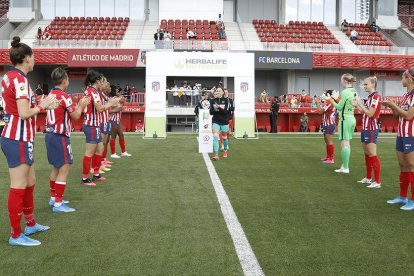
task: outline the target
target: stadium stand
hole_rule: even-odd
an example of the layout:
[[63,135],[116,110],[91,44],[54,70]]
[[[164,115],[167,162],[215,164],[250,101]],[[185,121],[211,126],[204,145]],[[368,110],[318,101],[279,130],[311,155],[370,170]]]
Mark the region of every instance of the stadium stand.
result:
[[398,15],[403,27],[405,27],[413,31],[414,27],[414,2],[412,1],[399,1],[398,6]]
[[[185,20],[175,19],[177,20],[169,19],[162,19],[160,25],[160,29],[166,30],[170,33],[172,37],[173,45],[174,49],[202,49],[206,50],[222,48],[226,48],[228,46],[222,47],[223,43],[216,43],[222,41],[226,41],[226,38],[219,38],[219,29],[215,21],[203,20]],[[187,39],[186,32],[187,28],[194,32],[198,39]]]
[[279,24],[274,20],[254,19],[252,22],[261,41],[265,47],[271,47],[275,45],[275,43],[296,43],[307,44],[312,46],[323,45],[339,45],[339,41],[334,37],[329,29],[322,22],[298,21],[291,21],[287,24]]
[[393,46],[393,44],[383,37],[380,32],[373,32],[370,27],[370,25],[368,24],[349,23],[348,27],[343,29],[345,33],[349,38],[351,35],[351,31],[355,29],[358,33],[357,41],[355,39],[354,44],[359,46],[360,45],[365,46],[363,45],[386,47]]
[[0,18],[1,18],[7,15],[7,13],[9,9],[9,0],[0,0]]
[[55,17],[48,27],[51,34],[51,40],[48,42],[52,44],[54,40],[70,41],[68,43],[74,43],[82,46],[87,43],[84,41],[102,41],[99,46],[104,46],[105,43],[110,44],[116,43],[122,40],[129,23],[129,17],[111,17],[85,17]]

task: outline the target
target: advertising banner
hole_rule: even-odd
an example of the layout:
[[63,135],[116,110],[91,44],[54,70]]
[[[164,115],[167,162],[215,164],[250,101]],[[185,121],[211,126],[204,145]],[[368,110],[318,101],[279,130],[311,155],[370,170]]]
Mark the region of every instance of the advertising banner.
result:
[[209,153],[213,152],[213,145],[212,124],[212,119],[209,110],[200,109],[199,112],[199,135],[198,139],[199,145],[199,153]]
[[292,69],[307,70],[311,70],[313,62],[312,59],[312,52],[303,52],[271,51],[256,51],[255,54],[255,69]]
[[139,62],[138,59],[139,54],[139,50],[135,49],[68,49],[68,66],[71,67],[137,67]]

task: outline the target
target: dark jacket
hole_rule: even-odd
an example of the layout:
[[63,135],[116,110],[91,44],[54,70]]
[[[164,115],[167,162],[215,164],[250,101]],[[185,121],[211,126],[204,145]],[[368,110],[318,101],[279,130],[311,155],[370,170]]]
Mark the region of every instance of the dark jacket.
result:
[[158,34],[158,32],[154,34],[154,40],[163,40],[164,34],[160,32]]
[[[210,114],[213,115],[212,122],[213,123],[215,123],[219,125],[225,125],[229,124],[229,118],[230,102],[228,98],[218,98],[214,99],[211,101],[210,110]],[[214,105],[218,105],[218,109],[215,109]]]

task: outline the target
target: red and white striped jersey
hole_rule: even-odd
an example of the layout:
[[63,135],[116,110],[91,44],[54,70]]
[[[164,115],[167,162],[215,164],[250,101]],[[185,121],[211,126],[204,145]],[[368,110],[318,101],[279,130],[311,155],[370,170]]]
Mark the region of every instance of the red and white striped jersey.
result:
[[121,118],[121,111],[118,112],[112,113],[111,112],[110,120],[116,122],[120,122]]
[[4,103],[4,122],[6,123],[2,133],[2,137],[8,138],[13,140],[33,142],[36,132],[36,122],[37,116],[24,120],[19,117],[17,104],[17,100],[22,99],[28,100],[29,108],[34,108],[36,101],[36,97],[32,90],[24,73],[20,69],[14,68],[5,74],[1,83],[2,87],[2,95]]
[[99,94],[97,90],[93,87],[89,87],[84,91],[84,96],[92,98],[89,104],[85,107],[84,112],[84,120],[83,124],[89,126],[99,126],[100,124],[100,118],[98,112],[95,107],[95,104],[101,102],[101,99]]
[[[397,136],[400,137],[414,137],[414,119],[409,120],[405,120],[403,117],[399,116],[399,120]],[[404,94],[403,99],[400,106],[404,111],[408,111],[410,107],[414,106],[414,90],[409,93]]]
[[373,108],[377,109],[376,110],[372,118],[368,117],[365,113],[363,113],[362,120],[362,124],[363,130],[375,130],[379,129],[378,124],[378,119],[380,114],[381,108],[381,104],[379,103],[383,100],[382,99],[381,95],[377,92],[373,92],[368,96],[368,100],[366,101],[365,105],[368,109]]
[[334,124],[336,124],[337,111],[333,105],[329,102],[326,102],[324,108],[324,112],[322,116],[322,126],[326,127],[327,126]]
[[[109,121],[109,110],[105,110],[105,111],[99,113],[100,119],[100,124],[105,123]],[[100,95],[101,101],[103,105],[107,104],[108,100],[108,99],[104,94],[100,93]]]
[[72,128],[70,116],[69,114],[75,111],[76,105],[72,101],[71,97],[66,93],[60,89],[54,87],[49,94],[55,94],[57,99],[60,101],[60,106],[53,110],[48,110],[46,120],[46,132],[60,134],[70,137],[71,129]]

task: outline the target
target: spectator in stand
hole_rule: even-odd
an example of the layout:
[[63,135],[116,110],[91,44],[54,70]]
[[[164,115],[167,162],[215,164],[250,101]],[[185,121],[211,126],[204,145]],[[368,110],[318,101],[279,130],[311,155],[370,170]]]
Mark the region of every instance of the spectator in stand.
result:
[[201,84],[199,83],[195,83],[194,87],[193,88],[193,103],[196,104],[200,101],[201,89]]
[[354,29],[353,29],[350,36],[350,39],[353,43],[356,39],[357,41],[358,33],[355,29]]
[[312,108],[317,108],[317,97],[315,94],[312,100],[311,107]]
[[42,35],[43,35],[41,27],[39,27],[37,32],[36,36],[35,36],[37,40],[41,40],[42,39]]
[[347,28],[349,24],[346,20],[345,18],[341,25],[341,31],[342,31],[346,30],[344,29]]
[[187,27],[186,32],[187,39],[197,39],[197,36],[193,33],[195,32],[191,31],[189,27]]
[[220,13],[218,16],[217,22],[216,20],[216,25],[219,25],[223,23],[222,16]]
[[131,97],[130,90],[131,90],[128,84],[127,84],[123,92],[123,96],[125,97],[127,101],[129,101]]
[[174,85],[171,89],[173,92],[174,106],[177,106],[178,104],[178,91],[179,89],[176,83],[174,83]]
[[303,114],[300,119],[301,124],[300,127],[300,131],[303,132],[308,132],[308,127],[309,117],[308,117],[306,112],[304,113]]
[[285,93],[282,98],[282,103],[284,104],[288,104],[288,101],[287,94]]
[[186,89],[185,92],[185,98],[186,104],[187,106],[191,105],[192,94],[193,94],[192,88],[189,82],[185,88]]
[[376,21],[374,19],[373,21],[370,25],[371,30],[374,32],[378,32],[380,29],[378,25],[376,25]]
[[170,33],[167,31],[169,30],[165,30],[164,33],[163,38],[164,36],[164,49],[169,49],[173,48],[171,46],[171,41],[172,37]]
[[304,103],[307,101],[308,93],[304,90],[306,89],[302,89],[301,94],[300,102]]
[[265,89],[261,92],[260,97],[260,102],[263,103],[269,103],[269,95]]
[[140,133],[144,132],[144,124],[141,119],[138,119],[138,121],[135,126],[135,132],[140,132]]
[[52,34],[50,29],[48,28],[50,27],[46,27],[43,32],[43,37],[42,35],[43,40],[50,40],[52,38]]
[[164,36],[164,34],[159,30],[161,29],[157,29],[157,31],[154,35],[154,40],[156,41],[163,40]]
[[298,106],[297,100],[295,96],[293,96],[290,102],[292,108],[297,108]]
[[135,99],[137,91],[136,87],[133,85],[130,90],[130,104],[132,104],[132,103]]
[[37,96],[42,96],[43,94],[43,90],[41,84],[38,84],[37,88],[34,90],[36,91],[34,91]]
[[219,39],[225,39],[226,37],[225,31],[225,27],[224,24],[221,24],[219,28]]

